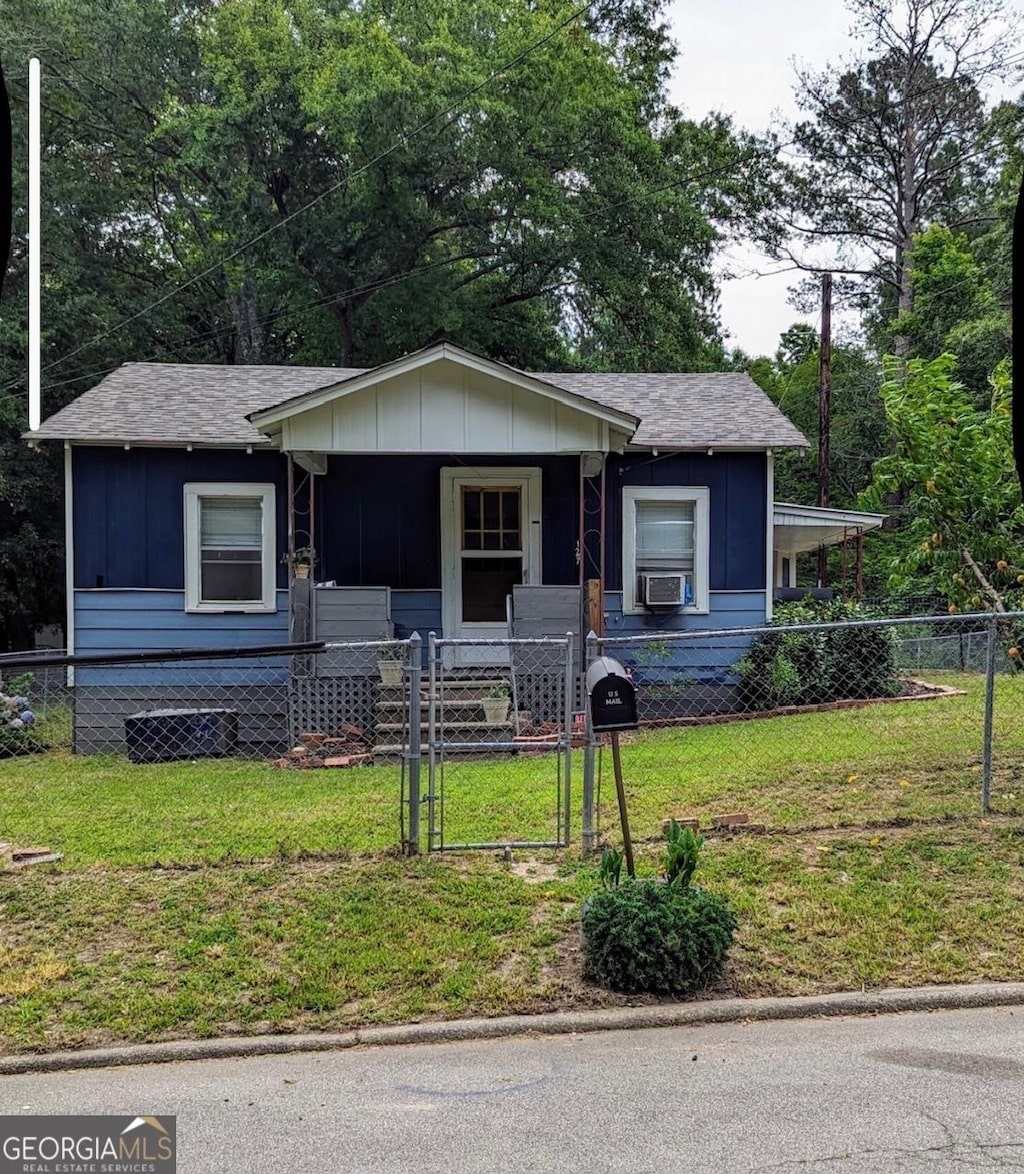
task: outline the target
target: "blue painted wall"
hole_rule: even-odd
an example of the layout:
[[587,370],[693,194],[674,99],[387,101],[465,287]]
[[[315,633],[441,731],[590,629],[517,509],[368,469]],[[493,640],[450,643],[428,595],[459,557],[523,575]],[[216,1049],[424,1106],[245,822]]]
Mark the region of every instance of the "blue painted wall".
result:
[[[286,462],[279,453],[197,450],[133,449],[75,446],[72,451],[72,473],[74,492],[75,587],[82,588],[140,588],[184,590],[183,484],[197,481],[272,482],[276,485],[279,523],[278,550],[286,549]],[[286,567],[278,568],[278,586],[286,587]]]
[[621,491],[622,486],[688,485],[709,487],[710,541],[710,591],[764,591],[766,576],[766,454],[726,453],[710,456],[672,454],[655,457],[649,454],[630,453],[608,459],[606,478],[606,588],[610,591],[621,591],[622,524]]
[[[185,613],[184,591],[126,590],[77,590],[74,597],[75,653],[88,654],[154,651],[173,649],[241,648],[288,642],[288,593],[279,591],[277,613],[232,615]],[[76,668],[76,681],[81,684],[211,685],[216,684],[271,684],[286,681],[283,657],[226,662],[196,661],[128,667]]]
[[578,457],[511,457],[507,454],[475,458],[471,463],[451,456],[376,457],[372,456],[330,456],[326,477],[318,480],[317,548],[324,555],[317,574],[347,585],[387,585],[398,590],[441,590],[440,545],[440,489],[442,468],[462,464],[469,470],[511,464],[542,468],[542,570],[544,584],[561,584],[579,581],[575,557],[578,528]]
[[[272,642],[287,638],[287,597],[279,593],[276,616],[187,615],[183,603],[183,485],[191,480],[273,482],[278,494],[278,550],[286,546],[286,465],[280,453],[74,447],[73,456],[76,588],[75,610],[76,648],[82,652]],[[764,621],[766,473],[764,454],[668,455],[625,454],[608,459],[606,529],[608,634],[669,628],[744,626]],[[458,463],[455,457],[331,456],[327,476],[317,479],[317,549],[322,553],[317,575],[345,585],[390,585],[396,634],[441,632],[440,468]],[[707,485],[710,490],[710,558],[711,616],[622,616],[621,611],[621,485]],[[515,458],[516,463],[542,467],[543,581],[549,584],[577,582],[578,462],[576,457]],[[467,468],[509,464],[508,455],[476,458]],[[278,566],[278,587],[286,587],[285,567]]]
[[396,637],[402,639],[408,638],[414,631],[418,631],[425,642],[431,630],[439,637],[443,636],[442,627],[442,594],[439,590],[392,590],[391,595],[391,613]]
[[[751,642],[750,636],[723,636],[718,633],[728,629],[758,627],[765,624],[765,592],[712,592],[709,615],[622,615],[620,593],[605,593],[606,636],[613,640],[603,648],[606,654],[632,667],[637,685],[679,683],[684,677],[708,684],[736,684],[732,666],[746,654]],[[616,645],[614,638],[641,635],[662,635],[667,638],[656,643],[630,642]],[[673,634],[681,631],[707,633],[706,637],[688,635],[685,640],[673,640]]]

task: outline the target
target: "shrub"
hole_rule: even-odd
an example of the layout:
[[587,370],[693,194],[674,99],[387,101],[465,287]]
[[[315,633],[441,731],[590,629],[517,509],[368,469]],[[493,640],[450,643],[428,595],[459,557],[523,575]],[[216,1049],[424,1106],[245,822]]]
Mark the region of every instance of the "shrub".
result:
[[770,709],[789,705],[816,704],[840,699],[896,696],[901,690],[896,664],[897,642],[893,628],[844,628],[812,632],[787,632],[785,627],[796,624],[853,622],[874,617],[872,611],[856,603],[838,600],[818,601],[810,599],[778,606],[772,624],[780,630],[756,638],[745,658],[733,667],[740,678],[740,698],[747,709]]
[[32,674],[23,674],[4,685],[0,681],[0,758],[36,752],[42,748],[32,735],[31,728],[35,722],[35,716],[31,709],[29,699],[24,695],[32,681]]
[[584,976],[614,990],[630,993],[688,994],[706,987],[720,975],[737,923],[730,905],[722,898],[695,887],[642,880],[595,893],[585,907],[582,920],[583,936]]

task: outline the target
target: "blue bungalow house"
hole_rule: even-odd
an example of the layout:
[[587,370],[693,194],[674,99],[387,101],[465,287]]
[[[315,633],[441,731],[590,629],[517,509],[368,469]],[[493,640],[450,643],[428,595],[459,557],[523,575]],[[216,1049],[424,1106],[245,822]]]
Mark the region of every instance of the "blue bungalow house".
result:
[[[772,452],[808,443],[746,374],[526,373],[443,342],[370,370],[127,363],[28,435],[29,443],[65,442],[68,644],[75,653],[237,647],[311,638],[355,639],[433,631],[448,637],[491,638],[508,633],[508,599],[530,587],[572,588],[534,595],[534,631],[581,631],[599,622],[607,633],[758,625],[771,615],[773,588],[787,574],[775,533]],[[107,711],[113,686],[122,689],[120,711],[177,700],[172,682],[158,698],[150,681],[142,697],[117,669],[90,669],[76,683],[104,685]],[[239,668],[208,667],[211,689],[243,688]],[[313,580],[303,583],[288,572],[303,548],[315,549]]]

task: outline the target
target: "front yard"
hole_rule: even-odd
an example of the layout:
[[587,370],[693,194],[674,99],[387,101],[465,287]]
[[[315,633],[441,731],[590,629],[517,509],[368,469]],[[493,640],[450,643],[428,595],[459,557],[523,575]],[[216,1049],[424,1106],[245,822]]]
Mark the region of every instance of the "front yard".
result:
[[[0,761],[0,839],[49,846],[65,854],[62,864],[0,874],[0,1049],[6,1052],[88,1046],[104,1042],[345,1027],[363,1023],[599,1005],[622,1001],[579,980],[577,923],[580,902],[596,883],[596,865],[577,851],[516,853],[511,863],[483,853],[406,860],[397,855],[399,769],[383,765],[347,771],[280,771],[259,763],[216,761],[147,766],[54,754]],[[992,816],[979,816],[980,694],[977,680],[963,677],[966,694],[957,698],[644,733],[626,738],[623,751],[640,872],[657,871],[660,821],[670,814],[710,817],[740,809],[768,827],[765,834],[709,837],[697,881],[727,894],[740,915],[740,934],[720,993],[755,995],[1020,977],[1024,959],[1024,733],[1016,719],[1018,698],[1000,682]],[[453,764],[446,773],[447,839],[541,838],[554,819],[554,766],[549,757]],[[610,841],[618,837],[608,762],[603,769],[601,823]],[[573,837],[579,843],[579,763],[574,764]]]

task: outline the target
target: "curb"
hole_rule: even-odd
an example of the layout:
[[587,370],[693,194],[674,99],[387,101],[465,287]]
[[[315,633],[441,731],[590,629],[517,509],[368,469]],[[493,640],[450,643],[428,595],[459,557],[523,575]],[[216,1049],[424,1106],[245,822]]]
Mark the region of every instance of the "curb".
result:
[[0,1057],[0,1076],[175,1062],[345,1050],[350,1048],[440,1043],[544,1035],[760,1021],[1002,1007],[1024,1004],[1024,983],[982,983],[806,996],[751,999],[737,998],[636,1007],[625,1007],[361,1028],[339,1033],[241,1037],[194,1041],[179,1041],[47,1054]]

